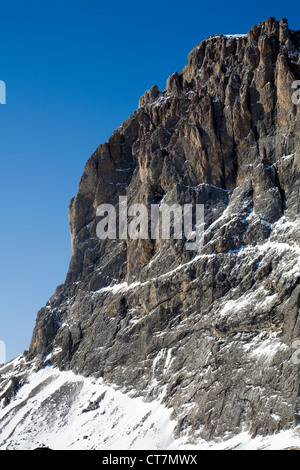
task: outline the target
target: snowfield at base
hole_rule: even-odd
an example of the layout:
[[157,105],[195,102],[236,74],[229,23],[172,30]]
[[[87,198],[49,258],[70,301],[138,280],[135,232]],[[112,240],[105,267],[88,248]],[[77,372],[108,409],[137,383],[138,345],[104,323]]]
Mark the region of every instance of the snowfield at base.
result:
[[252,438],[246,431],[232,438],[218,442],[208,442],[201,440],[192,443],[186,436],[176,440],[172,434],[177,423],[170,418],[172,410],[167,408],[159,401],[144,402],[141,398],[131,396],[103,383],[103,380],[82,377],[70,371],[62,372],[51,365],[39,371],[31,373],[9,405],[0,408],[0,450],[30,450],[43,445],[55,450],[77,450],[82,449],[91,450],[95,449],[102,450],[190,450],[265,449],[285,449],[300,446],[300,428],[281,432],[273,436]]
[[[50,366],[30,375],[28,380],[19,390],[14,400],[7,406],[0,410],[0,449],[32,449],[43,444],[56,450],[67,449],[137,449],[168,448],[172,447],[172,432],[176,423],[170,420],[171,411],[158,402],[145,403],[139,398],[133,398],[109,386],[103,384],[102,380],[79,376],[70,371],[62,372],[55,368]],[[89,409],[89,404],[98,402],[95,409]]]

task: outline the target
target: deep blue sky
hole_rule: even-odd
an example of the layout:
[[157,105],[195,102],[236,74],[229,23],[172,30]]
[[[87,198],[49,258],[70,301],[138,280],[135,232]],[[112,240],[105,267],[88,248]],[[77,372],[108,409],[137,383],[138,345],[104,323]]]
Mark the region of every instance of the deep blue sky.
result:
[[37,312],[54,292],[57,285],[64,282],[71,254],[68,221],[68,203],[76,193],[85,162],[99,144],[105,142],[116,127],[136,109],[139,97],[155,83],[163,90],[168,76],[186,65],[188,52],[198,43],[210,35],[246,33],[252,26],[271,16],[288,18],[291,29],[300,29],[299,1],[200,1],[155,0],[150,2],[135,1],[59,0],[0,0],[1,10],[0,41],[0,79],[7,83],[7,105],[0,105],[0,196],[1,218],[0,243],[1,268],[0,273],[0,339],[6,342],[8,360],[28,349]]

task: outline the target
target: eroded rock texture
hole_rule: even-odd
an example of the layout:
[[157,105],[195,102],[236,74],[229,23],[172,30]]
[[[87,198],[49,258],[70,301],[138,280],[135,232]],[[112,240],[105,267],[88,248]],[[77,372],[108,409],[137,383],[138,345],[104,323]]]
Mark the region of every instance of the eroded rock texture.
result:
[[[286,20],[277,21],[272,17],[241,37],[213,36],[198,44],[188,56],[188,63],[181,73],[176,72],[169,77],[165,90],[161,91],[155,86],[140,99],[139,107],[88,160],[76,195],[70,203],[70,225],[73,253],[65,284],[61,285],[38,315],[27,360],[37,359],[39,365],[51,364],[89,376],[94,375],[149,399],[162,397],[166,406],[173,407],[178,434],[186,432],[209,439],[235,434],[246,428],[254,434],[266,434],[294,426],[299,420],[299,367],[294,359],[293,342],[300,337],[299,309],[300,249],[299,209],[300,205],[300,107],[292,103],[293,82],[300,79],[300,32],[290,31]],[[186,251],[183,240],[98,240],[96,233],[96,207],[104,202],[117,205],[119,196],[128,196],[128,204],[175,203],[205,204],[205,244],[199,253]]]

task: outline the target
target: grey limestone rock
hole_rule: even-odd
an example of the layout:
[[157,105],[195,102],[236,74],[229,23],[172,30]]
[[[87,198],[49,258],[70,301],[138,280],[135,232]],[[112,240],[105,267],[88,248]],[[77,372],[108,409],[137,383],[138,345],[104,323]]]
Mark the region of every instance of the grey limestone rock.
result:
[[[252,434],[271,434],[299,423],[299,366],[293,360],[293,342],[300,337],[299,307],[300,285],[300,228],[299,219],[300,197],[300,107],[292,103],[293,82],[300,79],[300,32],[289,30],[287,21],[270,18],[242,37],[212,36],[199,44],[190,52],[185,69],[170,76],[162,93],[155,86],[140,99],[139,107],[87,161],[77,194],[71,201],[69,212],[73,254],[66,280],[39,313],[26,359],[44,366],[46,357],[52,352],[50,363],[64,370],[69,369],[84,375],[98,377],[151,400],[165,393],[163,400],[166,406],[172,407],[178,434],[189,433],[194,437],[217,439],[249,429]],[[170,204],[205,204],[205,232],[203,249],[198,253],[188,252],[180,240],[98,240],[96,207],[104,202],[118,206],[119,196],[127,196],[128,203],[159,204],[162,199]]]

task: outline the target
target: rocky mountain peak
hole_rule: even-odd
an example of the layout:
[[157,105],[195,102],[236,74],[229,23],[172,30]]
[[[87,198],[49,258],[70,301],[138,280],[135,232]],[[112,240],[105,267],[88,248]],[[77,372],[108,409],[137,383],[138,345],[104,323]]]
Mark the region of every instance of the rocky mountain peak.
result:
[[[296,425],[299,417],[299,366],[293,360],[293,344],[300,337],[299,306],[300,253],[299,238],[300,179],[299,106],[293,102],[294,83],[300,79],[300,31],[290,31],[286,19],[269,18],[245,34],[213,35],[194,47],[183,70],[170,75],[162,92],[155,85],[140,98],[138,108],[87,161],[77,194],[70,203],[69,216],[73,253],[66,279],[38,315],[26,361],[35,361],[38,367],[48,365],[98,378],[150,400],[158,399],[173,411],[178,437],[186,433],[193,438],[217,439],[236,434],[247,428],[252,435],[270,434]],[[204,206],[204,244],[197,252],[187,251],[183,239],[98,239],[97,234],[97,208],[102,204],[110,204],[120,210],[120,197],[126,197],[129,205],[190,204]]]

